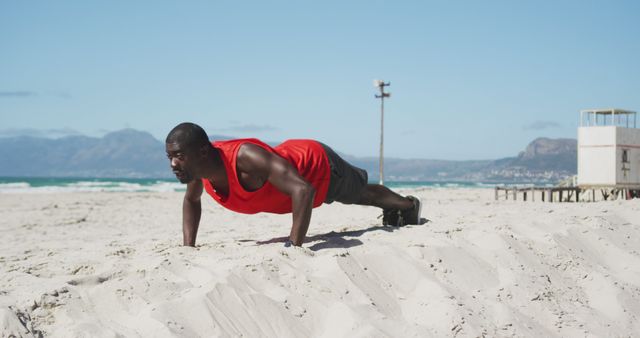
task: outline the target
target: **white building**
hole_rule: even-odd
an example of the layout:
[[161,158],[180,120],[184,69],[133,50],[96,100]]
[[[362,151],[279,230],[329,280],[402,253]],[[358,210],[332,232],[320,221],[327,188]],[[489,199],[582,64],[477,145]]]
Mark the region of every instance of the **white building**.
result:
[[578,130],[578,173],[577,182],[579,187],[587,189],[591,188],[606,187],[626,189],[640,189],[640,131],[636,124],[636,112],[619,109],[593,109],[591,110],[582,110],[580,116],[580,126]]

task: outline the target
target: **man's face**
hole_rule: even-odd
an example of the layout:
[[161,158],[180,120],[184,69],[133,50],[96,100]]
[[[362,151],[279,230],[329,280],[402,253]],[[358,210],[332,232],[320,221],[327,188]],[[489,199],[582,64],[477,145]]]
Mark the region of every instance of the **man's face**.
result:
[[170,162],[171,169],[181,183],[185,184],[194,180],[194,168],[196,164],[195,152],[191,151],[176,143],[166,143],[165,147],[167,156]]

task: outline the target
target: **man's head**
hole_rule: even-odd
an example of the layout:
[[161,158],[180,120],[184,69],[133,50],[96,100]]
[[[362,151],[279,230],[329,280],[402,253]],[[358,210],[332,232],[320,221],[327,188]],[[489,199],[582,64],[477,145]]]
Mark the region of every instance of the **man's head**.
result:
[[169,159],[172,170],[181,183],[188,183],[196,178],[200,178],[201,165],[206,157],[211,146],[206,132],[199,126],[192,123],[186,122],[178,125],[171,130],[167,136],[165,142],[166,152]]

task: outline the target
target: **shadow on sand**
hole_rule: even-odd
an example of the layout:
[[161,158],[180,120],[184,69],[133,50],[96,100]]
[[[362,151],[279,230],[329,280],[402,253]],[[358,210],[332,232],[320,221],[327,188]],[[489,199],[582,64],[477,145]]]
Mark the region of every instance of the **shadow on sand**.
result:
[[[382,226],[373,226],[365,229],[345,231],[339,232],[331,231],[327,233],[306,237],[304,243],[318,242],[307,248],[313,251],[317,251],[322,249],[335,248],[348,248],[361,245],[364,243],[355,237],[359,237],[368,232],[379,231],[392,232],[402,229],[402,227]],[[272,244],[277,243],[285,243],[290,237],[276,237],[271,239],[262,241],[246,240],[240,240],[240,242],[254,242],[258,245]],[[421,217],[420,225],[427,223],[429,220]]]

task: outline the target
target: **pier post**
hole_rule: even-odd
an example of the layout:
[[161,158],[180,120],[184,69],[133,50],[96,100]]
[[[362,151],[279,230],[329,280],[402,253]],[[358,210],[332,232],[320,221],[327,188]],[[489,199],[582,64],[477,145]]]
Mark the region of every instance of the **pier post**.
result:
[[535,189],[533,188],[531,188],[531,201],[534,202],[535,200]]

